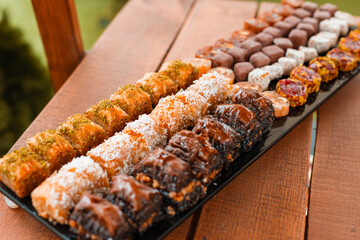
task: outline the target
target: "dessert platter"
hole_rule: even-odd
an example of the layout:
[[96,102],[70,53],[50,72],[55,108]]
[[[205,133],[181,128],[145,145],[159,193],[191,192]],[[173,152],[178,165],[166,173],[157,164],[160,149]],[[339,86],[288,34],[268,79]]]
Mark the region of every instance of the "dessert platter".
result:
[[246,21],[243,29],[234,31],[231,37],[219,39],[214,45],[204,47],[195,52],[195,56],[171,61],[163,64],[158,72],[147,73],[133,85],[122,86],[108,98],[91,107],[84,113],[71,116],[57,128],[38,133],[27,141],[27,146],[8,153],[0,159],[0,191],[63,239],[158,239],[163,238],[308,116],[359,72],[358,62],[360,58],[360,31],[351,15],[338,10],[337,6],[328,3],[320,6],[311,2],[284,0],[283,4]]

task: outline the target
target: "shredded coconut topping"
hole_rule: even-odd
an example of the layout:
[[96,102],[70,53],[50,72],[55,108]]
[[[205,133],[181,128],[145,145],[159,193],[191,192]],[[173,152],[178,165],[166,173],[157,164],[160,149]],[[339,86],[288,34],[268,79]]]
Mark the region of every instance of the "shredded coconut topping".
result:
[[[57,172],[47,179],[37,188],[33,191],[32,198],[33,202],[37,202],[37,199],[44,198],[46,199],[45,206],[41,206],[42,210],[46,212],[51,220],[55,220],[61,223],[67,223],[67,217],[71,208],[79,201],[83,193],[86,191],[93,193],[100,193],[106,191],[109,187],[109,181],[105,172],[101,167],[90,158],[86,156],[73,159],[70,163],[65,165]],[[45,194],[47,196],[40,196]]]

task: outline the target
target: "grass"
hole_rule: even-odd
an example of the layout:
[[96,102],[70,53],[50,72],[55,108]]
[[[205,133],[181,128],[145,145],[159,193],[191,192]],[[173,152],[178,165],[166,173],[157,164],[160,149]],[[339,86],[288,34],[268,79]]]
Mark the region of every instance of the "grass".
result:
[[[117,13],[121,7],[125,4],[126,0],[75,0],[80,26],[82,38],[85,50],[89,50],[93,44],[103,31],[111,20]],[[0,0],[0,9],[6,9],[8,12],[11,20],[14,25],[22,29],[25,39],[27,39],[37,56],[40,58],[44,65],[47,65],[46,58],[39,31],[38,30],[35,17],[30,0]],[[339,6],[339,9],[343,10],[355,15],[360,15],[360,0],[312,0],[320,4],[331,2]],[[271,2],[280,2],[280,0],[267,0]],[[254,0],[260,2],[262,0]]]
[[[310,1],[318,3],[320,5],[324,4],[325,3],[329,3],[329,2],[338,6],[341,11],[345,11],[357,16],[359,16],[360,14],[360,0],[309,0]],[[266,0],[269,2],[276,2],[278,3],[282,1],[280,0]],[[257,0],[258,2],[262,2],[261,0]],[[307,1],[309,1],[308,0],[304,0]]]
[[[125,4],[126,0],[75,0],[82,38],[85,50],[89,50],[93,44],[103,31],[111,20],[117,13],[121,7]],[[44,65],[47,65],[45,53],[42,43],[41,37],[38,29],[36,20],[32,5],[30,0],[0,0],[0,9],[4,9],[8,12],[10,21],[16,26],[22,30],[25,38],[31,45],[35,53],[41,60]]]

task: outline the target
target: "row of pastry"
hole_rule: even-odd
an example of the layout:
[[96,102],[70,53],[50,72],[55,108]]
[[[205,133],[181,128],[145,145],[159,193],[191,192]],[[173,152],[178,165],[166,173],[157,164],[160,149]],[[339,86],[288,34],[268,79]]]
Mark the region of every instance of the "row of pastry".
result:
[[137,119],[139,115],[150,113],[155,106],[157,105],[161,98],[175,93],[182,89],[186,88],[211,67],[211,61],[204,59],[187,58],[189,59],[175,60],[163,65],[159,72],[146,74],[143,78],[137,81],[136,85],[128,85],[120,87],[117,92],[111,95],[109,99],[103,100],[90,108],[82,114],[77,114],[70,117],[55,130],[49,130],[38,133],[33,137],[27,140],[26,146],[7,154],[0,159],[0,180],[20,197],[28,196],[32,190],[53,173],[75,157],[83,155],[116,133],[124,129],[127,123]]
[[[67,223],[69,211],[77,202],[85,191],[97,193],[109,187],[109,180],[114,176],[121,174],[131,174],[136,163],[140,161],[150,152],[159,147],[164,147],[169,139],[180,130],[194,126],[199,118],[207,114],[219,104],[224,102],[228,96],[231,82],[226,78],[215,72],[203,76],[184,91],[180,91],[176,94],[162,98],[151,113],[142,115],[136,120],[128,124],[122,131],[107,139],[101,144],[87,152],[87,156],[74,159],[47,179],[31,193],[32,202],[39,215],[52,221],[62,223]],[[97,169],[95,172],[88,169]],[[86,166],[84,165],[92,165],[92,167]]]
[[254,144],[270,129],[274,118],[274,111],[271,101],[256,90],[241,89],[232,96],[230,103],[218,105],[212,115],[208,115],[199,119],[192,130],[182,130],[178,132],[169,139],[168,145],[154,150],[146,155],[144,159],[136,164],[132,176],[121,174],[113,177],[110,190],[102,196],[85,193],[69,216],[69,223],[73,230],[82,237],[86,236],[92,239],[122,239],[131,238],[135,232],[143,233],[149,227],[160,220],[165,219],[179,212],[183,212],[191,208],[206,195],[207,184],[211,182],[222,169],[227,169],[233,161],[238,160],[242,151],[249,151]]
[[244,29],[235,31],[230,38],[220,39],[213,45],[202,48],[196,52],[195,56],[210,59],[213,67],[221,66],[233,69],[237,81],[257,81],[258,76],[264,75],[264,71],[268,72],[269,77],[268,81],[261,81],[261,85],[264,91],[272,80],[281,78],[284,75],[288,77],[293,67],[308,61],[327,51],[332,47],[335,47],[340,35],[345,36],[348,32],[350,27],[354,27],[355,23],[354,19],[350,14],[339,11],[335,5],[331,4],[325,4],[319,7],[317,3],[299,1],[296,6],[284,1],[284,5],[279,5],[266,12],[259,14],[258,18],[252,18],[245,21],[244,25]]

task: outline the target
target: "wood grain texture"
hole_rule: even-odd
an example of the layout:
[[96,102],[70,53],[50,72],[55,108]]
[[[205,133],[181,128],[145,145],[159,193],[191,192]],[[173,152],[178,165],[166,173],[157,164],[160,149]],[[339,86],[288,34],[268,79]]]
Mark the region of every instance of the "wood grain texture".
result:
[[317,136],[312,177],[309,210],[308,225],[308,239],[360,239],[360,190],[359,186],[360,178],[360,107],[359,109],[360,101],[359,95],[360,89],[360,75],[358,75],[345,86],[322,106],[319,110]]
[[256,2],[237,1],[227,0],[219,1],[221,0],[199,0],[193,9],[188,19],[184,25],[180,33],[168,55],[166,61],[184,57],[193,57],[198,49],[209,45],[213,45],[217,39],[230,37],[233,31],[243,28],[243,23],[247,18],[255,16],[257,6]]
[[48,229],[33,218],[26,212],[19,208],[17,209],[10,209],[6,204],[3,197],[0,197],[0,239],[3,240],[9,239],[30,240],[35,240],[33,239],[42,240],[53,240],[60,239],[56,236]]
[[[203,207],[198,226],[195,235],[195,239],[303,239],[305,234],[306,214],[306,205],[308,197],[308,177],[310,150],[311,128],[311,117],[309,117],[268,152],[226,187]],[[275,4],[267,3],[262,3],[258,12],[270,9]]]
[[133,0],[128,2],[114,19],[63,86],[19,139],[12,149],[17,148],[25,143],[26,139],[33,136],[37,132],[55,128],[68,117],[74,114],[81,113],[101,100],[110,97],[120,86],[135,82],[147,72],[156,71],[166,54],[192,5],[193,0],[174,0],[170,1],[164,0]]
[[[37,132],[51,128],[55,128],[69,116],[82,112],[102,99],[107,98],[121,86],[130,83],[134,83],[147,72],[156,71],[168,51],[192,5],[195,0],[133,0],[128,2],[107,28],[87,55],[62,87],[16,143],[12,149],[17,148],[25,144],[26,139],[32,136]],[[56,239],[55,235],[48,230],[24,211],[20,209],[12,210],[7,207],[1,196],[0,205],[0,239]]]
[[46,0],[32,0],[32,2],[38,25],[41,35],[47,58],[54,90],[58,91],[63,84],[74,70],[84,56],[84,52],[80,32],[76,11],[74,0],[62,0],[58,1]]
[[204,206],[199,222],[195,237],[195,239],[235,239],[260,239],[303,239],[305,230],[306,214],[306,205],[308,193],[307,188],[309,163],[310,147],[311,123],[312,117],[310,116],[235,179],[217,195]]
[[192,222],[193,216],[190,216],[190,217],[174,230],[168,235],[163,239],[167,240],[186,240],[188,236],[189,230]]

